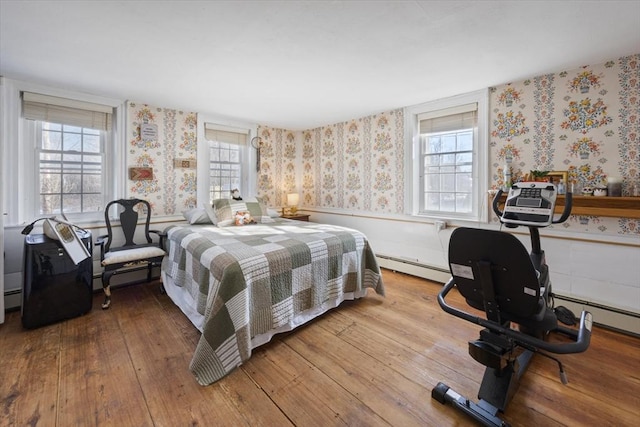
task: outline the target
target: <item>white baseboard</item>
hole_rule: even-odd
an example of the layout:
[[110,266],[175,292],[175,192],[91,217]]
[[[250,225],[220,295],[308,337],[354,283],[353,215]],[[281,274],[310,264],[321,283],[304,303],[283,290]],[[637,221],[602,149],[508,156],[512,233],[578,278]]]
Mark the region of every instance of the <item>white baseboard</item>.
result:
[[[594,323],[629,334],[640,336],[640,315],[611,307],[604,306],[573,298],[560,295],[555,295],[555,306],[563,305],[571,310],[579,317],[583,310],[589,311],[593,316]],[[377,259],[380,267],[399,272],[404,273],[443,284],[447,282],[451,276],[450,272],[436,267],[432,267],[414,262],[384,255],[378,255]]]
[[640,336],[640,315],[633,313],[583,301],[577,299],[556,294],[554,297],[554,306],[564,306],[568,308],[579,318],[582,311],[589,311],[593,316],[593,321],[595,324],[610,328],[634,335]]

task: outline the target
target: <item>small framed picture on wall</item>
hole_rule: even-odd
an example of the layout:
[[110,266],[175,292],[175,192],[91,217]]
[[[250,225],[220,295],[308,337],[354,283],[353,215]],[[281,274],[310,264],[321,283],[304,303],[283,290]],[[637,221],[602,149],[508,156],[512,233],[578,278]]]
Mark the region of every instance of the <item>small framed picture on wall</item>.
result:
[[561,179],[565,186],[566,184],[567,186],[568,178],[568,171],[551,171],[547,174],[548,180],[548,181],[556,185],[556,186],[560,183]]

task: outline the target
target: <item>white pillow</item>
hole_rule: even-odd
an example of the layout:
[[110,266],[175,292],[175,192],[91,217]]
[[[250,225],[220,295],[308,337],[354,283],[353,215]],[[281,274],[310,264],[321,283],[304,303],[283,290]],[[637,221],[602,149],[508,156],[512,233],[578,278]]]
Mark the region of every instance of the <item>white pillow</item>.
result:
[[267,208],[267,212],[268,216],[272,218],[276,218],[280,217],[280,213],[276,210],[271,208]]
[[193,208],[183,212],[183,215],[187,221],[191,224],[204,224],[211,223],[210,217],[205,209],[201,208]]
[[208,217],[210,221],[213,225],[217,225],[218,223],[218,219],[212,205],[206,205],[205,203],[204,208]]

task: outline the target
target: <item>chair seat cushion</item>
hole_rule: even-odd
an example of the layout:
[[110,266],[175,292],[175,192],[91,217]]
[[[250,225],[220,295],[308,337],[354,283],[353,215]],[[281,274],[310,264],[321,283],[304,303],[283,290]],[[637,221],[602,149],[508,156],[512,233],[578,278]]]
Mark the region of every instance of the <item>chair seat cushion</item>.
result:
[[105,266],[118,263],[138,261],[160,256],[164,256],[166,253],[160,247],[148,246],[139,248],[115,251],[110,251],[105,254],[104,259],[101,264]]

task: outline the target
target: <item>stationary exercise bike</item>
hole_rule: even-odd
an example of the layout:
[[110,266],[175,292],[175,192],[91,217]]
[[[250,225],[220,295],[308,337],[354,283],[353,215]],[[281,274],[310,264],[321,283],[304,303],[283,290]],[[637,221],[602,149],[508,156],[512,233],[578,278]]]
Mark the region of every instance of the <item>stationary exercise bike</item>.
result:
[[[452,233],[449,248],[449,263],[452,276],[438,295],[439,306],[448,313],[483,327],[479,339],[469,342],[469,354],[486,367],[476,403],[462,396],[440,381],[433,389],[431,397],[443,404],[449,403],[486,426],[510,426],[497,415],[504,411],[517,390],[519,381],[535,353],[551,358],[558,363],[561,381],[566,385],[567,379],[560,361],[548,353],[563,354],[583,352],[589,347],[593,317],[588,311],[581,312],[578,330],[559,325],[558,320],[570,326],[576,323],[576,317],[566,308],[553,308],[549,271],[540,242],[539,228],[566,221],[572,210],[572,193],[566,193],[564,209],[559,219],[553,219],[558,189],[551,183],[528,182],[514,184],[509,190],[503,211],[498,207],[503,191],[498,191],[493,200],[493,209],[502,224],[509,228],[527,226],[530,232],[531,254],[513,234],[501,231],[469,228],[458,228]],[[485,313],[486,319],[446,304],[445,298],[455,286],[470,306]],[[570,338],[570,342],[550,342],[546,340],[551,333],[560,333]]]

